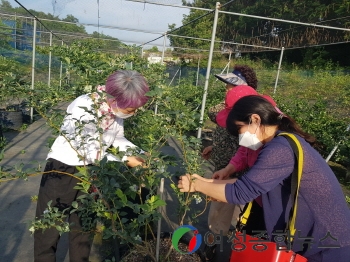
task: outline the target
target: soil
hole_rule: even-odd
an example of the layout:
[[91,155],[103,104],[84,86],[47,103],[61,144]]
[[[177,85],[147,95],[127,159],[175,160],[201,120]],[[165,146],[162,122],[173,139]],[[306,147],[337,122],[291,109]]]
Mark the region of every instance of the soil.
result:
[[[171,239],[169,238],[164,238],[160,240],[159,262],[199,262],[203,261],[198,253],[188,254],[182,254],[175,250],[172,246]],[[121,260],[121,262],[156,262],[151,256],[146,254],[147,245],[142,245],[142,247],[132,250],[124,256]],[[179,243],[179,249],[184,252],[188,252],[187,249],[187,245],[183,243]],[[156,240],[152,240],[148,242],[151,250],[155,250],[156,244]],[[172,249],[169,256],[166,259],[166,256],[170,249]],[[155,252],[152,252],[154,257]]]

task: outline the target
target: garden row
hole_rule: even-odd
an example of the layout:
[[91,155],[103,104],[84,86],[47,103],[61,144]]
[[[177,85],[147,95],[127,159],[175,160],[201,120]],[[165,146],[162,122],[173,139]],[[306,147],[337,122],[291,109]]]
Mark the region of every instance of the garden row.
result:
[[[122,243],[133,244],[142,252],[154,258],[155,250],[148,250],[146,246],[141,244],[141,239],[154,234],[152,226],[161,217],[157,209],[165,204],[157,192],[162,178],[169,179],[172,188],[180,203],[177,211],[180,224],[186,223],[198,214],[195,209],[189,214],[190,204],[204,197],[197,193],[180,194],[173,181],[173,174],[167,173],[166,168],[175,164],[174,159],[161,153],[160,148],[167,143],[169,138],[176,138],[183,154],[182,168],[187,172],[203,174],[203,161],[200,157],[201,140],[188,135],[200,126],[200,110],[203,94],[203,88],[193,84],[196,75],[190,75],[175,86],[167,86],[166,67],[158,64],[149,65],[131,48],[128,54],[119,56],[95,51],[99,42],[89,41],[76,43],[70,46],[51,47],[51,51],[64,62],[67,71],[73,80],[68,87],[63,88],[58,85],[59,81],[53,82],[49,88],[45,82],[35,82],[35,89],[31,89],[22,66],[4,58],[0,61],[3,70],[0,74],[1,104],[14,100],[13,96],[25,99],[29,106],[34,108],[36,113],[43,117],[56,135],[60,133],[60,126],[65,112],[54,108],[58,102],[71,100],[83,93],[93,91],[93,87],[104,82],[107,76],[113,71],[125,68],[126,62],[133,65],[133,69],[144,75],[149,83],[151,90],[148,94],[151,98],[149,103],[134,116],[125,122],[125,136],[150,154],[139,156],[145,159],[147,168],[127,168],[124,163],[107,162],[105,158],[93,165],[80,168],[77,177],[81,182],[79,186],[82,191],[89,193],[78,199],[81,204],[73,203],[73,210],[61,211],[49,205],[44,218],[32,222],[31,231],[44,229],[54,226],[62,233],[70,230],[65,218],[69,212],[78,212],[82,218],[85,230],[101,233],[104,239],[118,238]],[[343,109],[350,103],[348,93],[350,89],[349,75],[334,75],[316,72],[314,78],[302,77],[296,71],[282,75],[277,95],[274,96],[281,110],[295,118],[305,130],[315,135],[319,140],[318,149],[322,155],[326,156],[338,142],[343,141],[333,158],[338,162],[348,167],[350,148],[350,143],[344,138],[346,128],[350,121],[348,112]],[[250,61],[239,60],[235,62],[248,64],[256,69],[260,83],[260,92],[271,95],[272,84],[269,79],[273,79],[271,71],[262,70],[264,66],[261,62],[252,65]],[[211,79],[206,104],[207,109],[223,100],[224,88],[222,84]],[[33,171],[14,168],[9,171],[0,170],[0,179],[17,178],[27,178]],[[137,219],[128,219],[125,207],[138,214]],[[149,189],[147,196],[142,195],[142,186]],[[91,185],[98,189],[95,193],[90,194]],[[111,153],[121,156],[122,153],[112,149]],[[91,221],[91,214],[96,214],[95,219]],[[75,128],[82,129],[83,122]],[[50,52],[47,48],[40,52]],[[96,229],[96,222],[101,226]]]

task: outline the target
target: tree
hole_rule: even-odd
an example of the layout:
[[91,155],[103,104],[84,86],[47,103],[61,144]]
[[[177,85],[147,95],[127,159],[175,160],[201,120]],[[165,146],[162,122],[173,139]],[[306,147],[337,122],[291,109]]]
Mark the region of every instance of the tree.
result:
[[[261,46],[281,48],[282,46],[286,48],[334,43],[347,41],[350,37],[349,32],[338,30],[333,30],[307,26],[298,25],[270,20],[220,13],[219,16],[216,37],[222,41],[246,44],[246,47],[242,46],[245,51],[261,51],[261,48],[253,50],[251,46]],[[331,26],[347,28],[350,23],[350,19],[348,15],[348,1],[338,0],[333,1],[325,0],[308,1],[304,0],[289,0],[285,1],[279,0],[266,1],[262,0],[255,1],[251,0],[246,1],[238,0],[227,5],[223,5],[219,10],[280,19],[286,20],[299,21],[306,23],[314,23]],[[201,18],[194,23],[184,27],[188,36],[197,36],[199,32],[204,38],[210,39],[209,34],[212,27],[212,19],[208,22],[205,18]],[[185,5],[214,9],[217,1],[211,0],[196,0],[191,3],[184,1]],[[197,17],[198,10],[191,9],[189,16],[183,19],[183,25]],[[221,48],[235,48],[235,44],[226,44]],[[180,40],[170,40],[174,46],[180,43]],[[181,40],[184,42],[190,43],[190,40]],[[291,54],[291,58],[296,57]]]
[[104,42],[105,47],[108,46],[108,49],[111,49],[116,48],[114,49],[126,48],[127,46],[127,45],[123,43],[117,38],[95,31],[90,35],[94,38],[99,39]]
[[70,14],[71,15],[67,15],[66,18],[65,18],[61,21],[74,22],[72,23],[77,23],[80,21],[72,15]]
[[[71,24],[55,22],[47,21],[41,21],[48,29],[54,32],[71,32],[78,33],[87,34],[87,33],[84,26],[75,24]],[[59,19],[59,17],[49,13],[39,12],[35,10],[30,9],[29,11],[34,15],[40,19],[41,18],[52,20],[63,21],[75,23],[79,23],[79,20],[72,15],[67,15],[67,17],[62,20]],[[1,0],[0,9],[5,11],[8,12],[25,15],[28,15],[27,11],[25,10],[21,7],[12,7],[10,3],[9,2],[5,0]]]
[[157,46],[154,46],[148,50],[151,52],[159,52],[159,51]]
[[0,8],[5,11],[9,11],[12,10],[12,7],[9,1],[3,0],[1,0]]
[[[170,30],[168,33],[173,34],[179,36],[168,36],[171,45],[175,51],[181,50],[181,48],[193,49],[189,52],[195,53],[197,51],[194,49],[201,50],[209,50],[210,45],[210,41],[200,40],[203,39],[211,39],[212,26],[213,22],[213,15],[211,14],[204,13],[200,10],[196,10],[192,9],[189,15],[185,15],[182,21],[182,26],[176,28],[176,24],[172,24],[168,26]],[[220,44],[216,44],[217,49]],[[187,37],[191,38],[183,38],[182,36]]]

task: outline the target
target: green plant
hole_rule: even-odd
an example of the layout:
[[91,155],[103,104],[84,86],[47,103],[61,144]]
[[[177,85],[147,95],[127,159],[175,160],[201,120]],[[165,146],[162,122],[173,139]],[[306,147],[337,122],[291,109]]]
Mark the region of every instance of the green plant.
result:
[[31,195],[31,200],[32,202],[36,202],[38,199],[38,195],[33,195],[32,197]]
[[28,71],[22,66],[17,62],[7,58],[0,56],[0,108],[7,110],[14,110],[18,107],[25,96],[24,90],[26,85],[28,84]]
[[350,197],[349,196],[345,196],[346,200],[347,203],[350,204]]
[[7,144],[6,136],[5,138],[1,133],[0,138],[0,150],[4,149]]
[[[75,203],[72,210],[57,210],[48,204],[48,212],[44,219],[33,221],[31,230],[40,230],[54,226],[61,232],[66,232],[69,228],[65,221],[65,216],[70,212],[76,212],[83,218],[85,229],[94,233],[99,233],[106,239],[118,238],[121,242],[135,245],[138,249],[150,253],[154,257],[154,252],[147,251],[140,241],[140,237],[148,236],[154,232],[152,225],[161,217],[157,209],[164,204],[157,191],[161,178],[167,179],[180,203],[178,213],[179,223],[193,223],[203,210],[195,210],[190,204],[203,200],[205,196],[197,194],[179,192],[173,179],[175,174],[168,173],[167,168],[175,164],[174,159],[159,152],[160,148],[167,144],[168,138],[176,139],[184,156],[180,163],[185,171],[190,174],[198,173],[202,174],[202,160],[199,155],[201,140],[189,135],[199,127],[199,116],[203,93],[203,87],[194,85],[193,80],[181,80],[180,85],[170,86],[165,85],[167,76],[162,65],[147,65],[147,61],[137,55],[138,50],[130,49],[129,53],[117,56],[96,51],[100,43],[87,41],[77,42],[68,47],[52,47],[52,51],[66,64],[70,75],[75,78],[70,89],[60,88],[56,82],[49,88],[44,82],[37,82],[34,91],[27,87],[24,91],[29,98],[30,105],[45,119],[55,135],[62,134],[60,128],[65,112],[54,107],[60,102],[71,99],[83,93],[86,86],[93,88],[99,84],[103,84],[106,76],[118,69],[124,69],[126,61],[132,62],[134,68],[145,76],[151,87],[149,104],[138,111],[134,117],[125,120],[125,136],[146,151],[149,155],[138,155],[145,159],[146,167],[128,168],[124,163],[111,162],[101,159],[92,166],[81,167],[76,177],[80,180],[79,187],[86,194]],[[349,105],[348,76],[315,73],[316,78],[306,77],[298,70],[282,73],[279,88],[275,97],[282,111],[296,118],[303,128],[316,136],[322,145],[321,153],[325,156],[342,137],[349,118],[343,105]],[[0,182],[42,174],[40,166],[26,170],[24,164],[17,164],[11,171],[0,169]],[[208,91],[207,108],[223,100],[225,86],[211,78]],[[271,93],[275,71],[264,70],[261,62],[256,65],[262,84],[259,88],[263,93]],[[348,140],[344,140],[335,156],[338,161],[347,161],[350,147]],[[138,215],[130,220],[126,215],[130,210]],[[142,197],[142,187],[149,190],[146,197]],[[111,150],[111,154],[122,155],[118,150]],[[331,83],[328,90],[319,87]],[[81,131],[83,122],[75,127]],[[98,190],[91,193],[91,186]],[[91,214],[97,214],[91,221]],[[96,222],[101,226],[96,228]]]
[[28,128],[28,124],[22,124],[21,128],[20,126],[20,131],[24,131]]
[[[198,194],[190,193],[186,194],[180,193],[172,180],[174,175],[168,172],[167,168],[175,163],[174,159],[161,153],[160,148],[165,145],[170,137],[177,139],[184,154],[183,166],[188,174],[201,173],[201,159],[199,154],[200,140],[193,137],[188,137],[187,132],[196,128],[198,123],[199,115],[192,106],[186,106],[177,99],[178,93],[173,93],[163,86],[163,71],[164,67],[156,65],[141,69],[148,80],[152,91],[149,92],[150,100],[148,107],[139,110],[135,116],[125,121],[125,136],[148,152],[146,156],[135,151],[127,152],[145,159],[145,167],[128,168],[124,162],[107,162],[106,158],[97,160],[93,166],[87,165],[78,168],[79,172],[75,176],[80,182],[77,188],[86,194],[78,198],[70,210],[66,209],[61,210],[48,204],[44,217],[32,221],[29,231],[44,230],[54,226],[60,233],[69,231],[70,226],[66,221],[66,216],[70,213],[76,212],[82,219],[84,230],[88,232],[101,234],[104,239],[116,238],[122,243],[131,244],[143,252],[148,252],[151,257],[155,257],[155,252],[146,249],[141,240],[155,237],[153,225],[160,219],[159,207],[166,205],[157,192],[162,178],[168,179],[180,201],[179,218],[179,223],[182,224],[186,221],[193,221],[201,212],[188,216],[190,202],[199,202],[203,197]],[[70,144],[70,140],[60,129],[63,116],[62,111],[57,110],[52,107],[57,101],[51,90],[45,94],[46,87],[38,85],[37,89],[31,91],[30,102],[37,112],[44,118],[55,133],[64,136]],[[33,175],[42,174],[38,166],[35,170],[25,169],[24,165],[17,165],[10,171],[0,171],[2,182],[18,178],[27,178]],[[77,133],[81,132],[85,124],[78,120],[76,127]],[[88,112],[95,116],[97,125],[101,118],[93,110]],[[122,157],[124,153],[112,149],[110,153]],[[153,108],[157,104],[161,113],[155,115]],[[103,142],[97,138],[96,142],[103,146]],[[82,141],[77,147],[83,146],[86,141]],[[96,77],[88,81],[99,81]],[[86,81],[92,76],[86,75]],[[92,82],[95,87],[99,82]],[[138,57],[133,64],[137,65]],[[146,188],[146,196],[142,194]],[[79,156],[84,160],[84,155]],[[127,216],[134,213],[132,217]]]

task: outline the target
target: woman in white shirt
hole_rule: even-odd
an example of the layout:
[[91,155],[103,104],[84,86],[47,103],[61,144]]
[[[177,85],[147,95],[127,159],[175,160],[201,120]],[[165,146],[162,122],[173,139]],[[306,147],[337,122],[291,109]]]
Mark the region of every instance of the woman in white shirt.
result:
[[[90,165],[106,157],[111,161],[126,161],[128,166],[133,167],[142,164],[142,159],[126,155],[120,159],[105,152],[110,146],[118,147],[120,151],[125,151],[129,148],[135,148],[134,144],[127,140],[124,136],[123,120],[133,115],[139,107],[143,106],[149,100],[145,94],[150,90],[144,76],[135,71],[119,70],[110,75],[107,79],[105,86],[97,86],[97,92],[80,96],[69,105],[62,125],[60,134],[55,140],[47,157],[47,162],[44,172],[51,171],[53,172],[43,174],[40,186],[36,214],[38,220],[46,211],[48,202],[52,201],[51,206],[62,210],[69,207],[84,192],[74,189],[78,181],[74,177],[55,172],[56,171],[74,174],[78,172],[76,167]],[[88,261],[91,243],[90,235],[82,232],[80,220],[76,213],[72,213],[69,217],[69,223],[73,223],[69,233],[69,249],[70,261]],[[34,262],[46,262],[55,261],[57,245],[59,240],[59,232],[53,227],[42,232],[37,230],[34,234]]]

